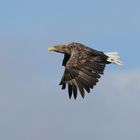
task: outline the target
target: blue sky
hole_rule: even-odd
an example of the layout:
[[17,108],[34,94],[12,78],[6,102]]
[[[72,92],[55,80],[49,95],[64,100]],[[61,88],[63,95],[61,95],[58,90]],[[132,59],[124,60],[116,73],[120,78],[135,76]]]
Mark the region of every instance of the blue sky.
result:
[[[140,1],[136,0],[103,0],[99,1],[89,0],[84,1],[76,0],[67,1],[61,0],[39,0],[41,1],[26,0],[22,1],[16,0],[11,1],[7,0],[0,2],[0,63],[1,67],[0,72],[0,134],[0,139],[7,140],[28,140],[32,139],[36,140],[41,139],[61,140],[68,139],[79,139],[83,140],[87,139],[106,140],[129,140],[133,139],[140,140],[140,115],[139,106],[140,90],[139,86],[140,80],[140,58],[139,54],[140,48],[140,7],[139,9]],[[76,101],[68,99],[67,91],[61,91],[58,84],[64,69],[61,65],[63,56],[56,53],[51,53],[47,51],[48,46],[55,44],[71,42],[72,41],[80,42],[89,46],[106,52],[111,51],[118,51],[124,63],[124,67],[119,67],[112,65],[106,67],[105,74],[100,81],[91,94],[87,94],[84,100],[79,97]]]

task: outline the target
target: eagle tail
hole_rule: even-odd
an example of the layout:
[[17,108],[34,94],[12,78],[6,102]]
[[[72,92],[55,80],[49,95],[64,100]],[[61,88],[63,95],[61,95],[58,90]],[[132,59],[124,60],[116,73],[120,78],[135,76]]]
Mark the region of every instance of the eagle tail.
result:
[[108,57],[107,61],[118,65],[121,66],[123,65],[123,63],[120,59],[120,57],[118,53],[119,52],[108,52],[104,54],[108,56]]

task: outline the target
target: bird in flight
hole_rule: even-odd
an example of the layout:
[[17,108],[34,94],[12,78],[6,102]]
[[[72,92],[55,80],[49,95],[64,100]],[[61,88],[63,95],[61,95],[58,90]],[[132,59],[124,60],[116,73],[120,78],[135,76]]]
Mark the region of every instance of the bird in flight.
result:
[[62,89],[68,88],[68,92],[69,98],[71,98],[73,94],[75,100],[77,97],[78,90],[79,92],[84,99],[85,95],[85,91],[89,93],[91,88],[92,90],[96,84],[103,73],[105,68],[106,64],[110,64],[113,63],[119,65],[123,65],[118,54],[118,52],[109,52],[105,53],[101,51],[96,50],[92,48],[90,48],[80,43],[72,42],[73,43],[58,45],[56,45],[48,48],[49,51],[53,51],[64,54],[64,58],[62,64],[65,68],[64,73],[59,84],[60,85],[62,86]]

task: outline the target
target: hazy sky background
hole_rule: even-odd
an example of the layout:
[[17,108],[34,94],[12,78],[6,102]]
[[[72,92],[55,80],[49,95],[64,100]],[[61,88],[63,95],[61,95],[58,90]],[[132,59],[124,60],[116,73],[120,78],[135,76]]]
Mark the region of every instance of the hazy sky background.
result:
[[[0,2],[0,139],[3,140],[83,140],[132,140],[140,140],[140,54],[140,0],[134,0],[87,0],[83,1],[79,0],[27,0],[22,1],[16,0],[4,0]],[[52,53],[47,51],[48,46],[55,44],[63,43],[72,41],[77,41],[99,50],[108,51],[118,51],[124,63],[124,67],[119,67],[114,65],[106,66],[105,74],[92,92],[86,95],[84,101],[79,95],[77,101],[68,99],[67,91],[62,91],[58,84],[63,72],[63,67],[61,67],[63,56],[56,53]]]

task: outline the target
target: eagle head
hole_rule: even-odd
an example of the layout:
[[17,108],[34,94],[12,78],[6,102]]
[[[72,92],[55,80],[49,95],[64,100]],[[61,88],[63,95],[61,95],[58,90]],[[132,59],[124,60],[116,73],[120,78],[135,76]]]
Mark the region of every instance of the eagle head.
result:
[[71,53],[75,46],[76,48],[78,43],[73,42],[71,43],[59,45],[55,45],[51,47],[48,48],[48,51],[54,51],[59,53],[68,54],[66,55],[71,55]]

